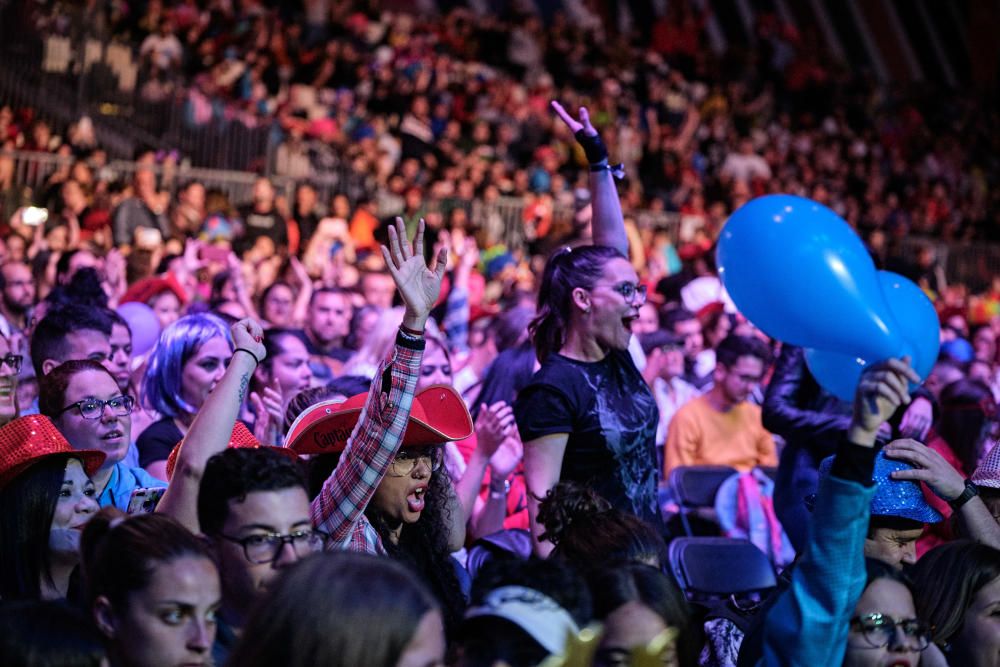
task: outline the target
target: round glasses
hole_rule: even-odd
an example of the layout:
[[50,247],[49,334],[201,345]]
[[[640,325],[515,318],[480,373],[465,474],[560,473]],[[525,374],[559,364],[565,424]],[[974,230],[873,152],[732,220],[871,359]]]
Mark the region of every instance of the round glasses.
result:
[[100,419],[104,413],[105,406],[110,408],[113,415],[118,416],[126,416],[131,414],[136,400],[130,396],[122,395],[105,401],[93,398],[84,399],[65,407],[56,414],[60,415],[73,409],[78,409],[81,416],[86,419]]
[[278,557],[285,544],[290,544],[298,557],[303,558],[311,554],[324,549],[329,539],[329,535],[319,530],[301,530],[285,535],[274,533],[256,534],[241,538],[220,535],[225,539],[242,546],[247,561],[256,564],[266,564],[274,562]]
[[443,447],[419,448],[399,451],[387,471],[389,475],[400,477],[411,475],[419,463],[423,461],[432,473],[439,470],[443,461]]
[[647,285],[628,282],[622,282],[609,288],[620,294],[627,302],[632,303],[638,302],[640,305],[646,303],[647,293]]
[[917,619],[905,619],[897,621],[880,613],[875,613],[851,619],[851,627],[860,632],[865,642],[873,648],[882,648],[898,642],[897,628],[902,631],[910,648],[922,651],[930,644],[931,627]]

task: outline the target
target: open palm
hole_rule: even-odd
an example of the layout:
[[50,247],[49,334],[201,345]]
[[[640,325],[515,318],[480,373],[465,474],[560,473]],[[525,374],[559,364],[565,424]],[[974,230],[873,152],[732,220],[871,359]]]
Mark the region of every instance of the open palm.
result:
[[440,295],[442,281],[447,263],[448,249],[445,247],[440,249],[433,269],[427,266],[424,256],[424,236],[425,222],[421,218],[412,246],[407,239],[403,219],[397,217],[395,226],[389,226],[389,247],[381,246],[383,256],[405,306],[407,319],[415,319],[422,326]]

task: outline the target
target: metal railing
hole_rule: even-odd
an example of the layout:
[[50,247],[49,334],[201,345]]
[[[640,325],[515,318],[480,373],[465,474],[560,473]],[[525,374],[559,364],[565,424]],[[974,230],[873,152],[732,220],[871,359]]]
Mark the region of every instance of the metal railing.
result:
[[[1000,243],[951,243],[929,238],[909,237],[902,241],[899,249],[904,261],[914,262],[922,249],[929,245],[933,247],[950,283],[963,283],[975,292],[987,288],[994,276],[1000,275]],[[157,175],[161,188],[175,194],[179,187],[191,181],[201,182],[206,188],[222,190],[234,205],[251,201],[253,185],[259,176],[252,172],[189,167],[183,164],[171,169],[160,165],[140,165],[132,161],[114,160],[99,169],[97,176],[103,180],[129,181],[140,167],[152,170]],[[425,211],[446,215],[455,207],[464,207],[473,226],[484,228],[489,237],[500,240],[513,250],[522,250],[526,243],[525,201],[518,197],[502,197],[495,200],[436,199],[425,202]],[[71,164],[74,159],[46,153],[18,151],[9,154],[14,160],[13,184],[39,192],[56,171]],[[353,205],[362,196],[380,200],[380,192],[362,176],[345,170],[331,172],[309,181],[316,187],[321,201],[329,202],[335,194],[344,193]],[[675,243],[679,227],[679,215],[669,212],[639,211],[633,213],[640,227],[666,230]],[[292,201],[297,180],[277,176],[270,179],[278,192]],[[565,220],[572,216],[573,210],[557,207],[553,214],[557,220]],[[383,218],[401,211],[385,209],[378,212]]]
[[[139,169],[150,169],[157,177],[160,188],[175,195],[178,189],[190,181],[197,181],[209,189],[217,189],[225,193],[231,203],[238,205],[251,201],[253,186],[259,176],[253,172],[197,168],[181,164],[174,167],[140,164],[132,161],[114,160],[97,168],[97,179],[108,181],[130,181]],[[425,202],[424,212],[448,215],[454,208],[464,208],[472,225],[485,230],[488,237],[499,240],[515,251],[524,249],[526,242],[525,199],[518,197],[501,197],[491,201],[453,198],[432,199]],[[73,158],[46,153],[15,151],[7,154],[13,159],[13,185],[39,193],[58,170],[72,164]],[[346,194],[353,206],[362,195],[380,201],[380,191],[356,174],[333,171],[322,178],[309,180],[317,189],[321,201],[328,202],[337,194]],[[675,240],[679,217],[671,212],[638,212],[636,217],[640,226],[667,230]],[[278,193],[293,201],[297,180],[278,176],[270,179]],[[568,220],[574,214],[571,208],[557,207],[552,214],[556,220]],[[378,213],[384,218],[401,212],[383,207]]]

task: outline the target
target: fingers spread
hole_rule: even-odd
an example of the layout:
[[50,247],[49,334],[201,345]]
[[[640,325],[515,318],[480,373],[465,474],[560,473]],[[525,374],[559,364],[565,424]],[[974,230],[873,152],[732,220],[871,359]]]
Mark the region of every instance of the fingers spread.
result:
[[425,257],[425,244],[424,240],[425,232],[425,222],[423,218],[419,220],[413,246],[413,254],[420,257]]
[[444,247],[439,251],[434,271],[437,277],[438,281],[442,280],[446,271],[448,255],[448,247]]
[[408,239],[405,224],[401,217],[396,217],[396,229],[402,256],[404,261],[413,256],[413,251]]

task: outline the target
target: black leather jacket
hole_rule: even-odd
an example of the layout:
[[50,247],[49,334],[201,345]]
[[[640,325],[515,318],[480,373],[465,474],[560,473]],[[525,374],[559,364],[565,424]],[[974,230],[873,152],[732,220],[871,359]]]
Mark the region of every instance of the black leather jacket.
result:
[[852,411],[852,405],[833,396],[820,387],[807,368],[803,349],[785,344],[782,349],[765,396],[762,418],[764,427],[771,432],[782,437],[788,446],[808,448],[817,461],[835,453],[837,446],[849,427]]

